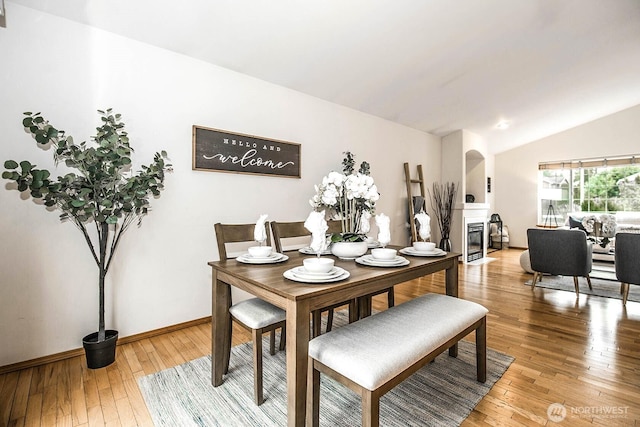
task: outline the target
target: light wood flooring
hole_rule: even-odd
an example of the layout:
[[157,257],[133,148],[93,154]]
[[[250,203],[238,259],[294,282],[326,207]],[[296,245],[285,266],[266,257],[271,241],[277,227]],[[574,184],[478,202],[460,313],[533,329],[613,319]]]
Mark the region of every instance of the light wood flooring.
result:
[[[504,426],[531,425],[601,425],[605,426],[640,425],[640,303],[628,302],[625,309],[620,300],[581,295],[577,300],[574,293],[537,288],[534,292],[522,283],[531,276],[522,272],[519,263],[520,250],[510,249],[491,253],[492,262],[478,266],[460,265],[460,297],[481,303],[490,310],[488,321],[488,347],[515,357],[515,361],[465,421],[464,426],[485,425]],[[0,375],[0,426],[151,426],[152,422],[136,382],[137,378],[202,356],[210,353],[210,324],[204,324],[119,346],[116,363],[104,369],[88,370],[82,356],[37,367]],[[444,275],[440,273],[396,286],[397,303],[428,292],[443,292]],[[547,410],[551,403],[562,403],[567,412],[567,418],[560,424],[549,421]],[[241,329],[233,329],[234,345],[249,340],[250,336]],[[376,296],[374,308],[385,309],[384,298]]]

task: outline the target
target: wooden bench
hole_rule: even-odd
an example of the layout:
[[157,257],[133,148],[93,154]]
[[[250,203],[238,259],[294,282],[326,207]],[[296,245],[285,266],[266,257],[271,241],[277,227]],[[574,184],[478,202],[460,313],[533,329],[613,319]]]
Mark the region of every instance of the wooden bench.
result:
[[320,372],[324,373],[361,395],[362,403],[362,426],[379,426],[379,401],[382,396],[474,330],[476,334],[477,381],[486,382],[486,319],[487,309],[476,303],[441,294],[427,294],[356,322],[347,325],[313,339],[309,343],[309,359],[307,413],[307,425],[318,426],[320,405]]

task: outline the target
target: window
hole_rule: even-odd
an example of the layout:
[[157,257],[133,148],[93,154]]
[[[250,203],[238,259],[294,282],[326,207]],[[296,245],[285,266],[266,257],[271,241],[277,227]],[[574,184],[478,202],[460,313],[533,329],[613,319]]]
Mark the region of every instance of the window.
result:
[[611,159],[600,159],[547,163],[539,164],[538,223],[547,226],[563,225],[569,212],[597,212],[640,211],[640,159],[636,162],[636,156]]

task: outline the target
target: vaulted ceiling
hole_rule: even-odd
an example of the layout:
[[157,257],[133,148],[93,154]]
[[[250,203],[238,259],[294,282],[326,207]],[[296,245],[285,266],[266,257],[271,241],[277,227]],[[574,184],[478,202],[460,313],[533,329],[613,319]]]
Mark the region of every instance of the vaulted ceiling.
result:
[[[495,153],[559,132],[615,112],[640,104],[640,0],[208,0],[6,0],[7,20],[10,26],[11,2],[30,7],[189,56],[436,135],[443,136],[457,129],[466,129],[482,136]],[[511,123],[507,130],[496,129],[496,124],[503,119]]]

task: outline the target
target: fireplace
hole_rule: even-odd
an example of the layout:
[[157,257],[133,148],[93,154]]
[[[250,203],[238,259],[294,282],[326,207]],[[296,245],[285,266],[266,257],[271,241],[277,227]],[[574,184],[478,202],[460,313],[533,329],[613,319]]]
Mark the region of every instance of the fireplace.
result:
[[484,222],[475,222],[467,224],[466,258],[466,262],[469,262],[483,258],[484,250]]

